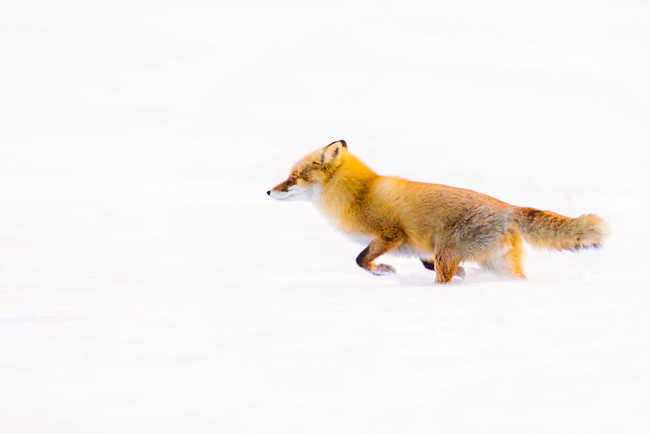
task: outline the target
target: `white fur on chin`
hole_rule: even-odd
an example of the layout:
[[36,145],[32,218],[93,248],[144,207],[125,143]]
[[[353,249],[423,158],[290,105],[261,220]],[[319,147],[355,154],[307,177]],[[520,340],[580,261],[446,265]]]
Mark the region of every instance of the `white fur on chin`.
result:
[[296,184],[289,188],[287,192],[275,191],[271,191],[270,197],[276,200],[285,201],[306,201],[315,202],[319,200],[320,196],[320,188],[315,185]]

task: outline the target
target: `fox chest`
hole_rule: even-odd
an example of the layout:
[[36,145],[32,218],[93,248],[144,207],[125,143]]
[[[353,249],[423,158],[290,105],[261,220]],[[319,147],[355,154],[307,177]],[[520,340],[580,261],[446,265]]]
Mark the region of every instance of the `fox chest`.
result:
[[339,210],[326,209],[321,206],[317,206],[318,210],[328,224],[353,242],[366,245],[370,243],[374,237],[366,233],[363,227],[357,223],[353,222],[350,218],[344,218],[343,212],[336,212]]
[[366,245],[370,243],[374,237],[364,233],[360,230],[352,225],[348,224],[333,216],[325,212],[321,209],[321,213],[328,224],[342,234],[347,238],[353,242],[361,244]]

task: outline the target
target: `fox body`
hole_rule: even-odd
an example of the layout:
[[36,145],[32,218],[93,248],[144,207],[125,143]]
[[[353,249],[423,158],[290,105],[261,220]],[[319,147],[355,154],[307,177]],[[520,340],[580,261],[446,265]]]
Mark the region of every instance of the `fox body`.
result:
[[594,215],[584,215],[577,218],[569,218],[552,212],[514,206],[478,192],[441,185],[409,181],[401,178],[380,176],[349,152],[345,141],[339,140],[313,152],[295,164],[288,179],[266,193],[276,200],[306,200],[314,202],[342,231],[358,240],[365,240],[369,245],[357,256],[357,265],[374,274],[384,274],[396,271],[390,265],[374,263],[376,258],[391,251],[420,258],[425,267],[436,271],[436,283],[450,283],[454,275],[464,275],[461,262],[474,261],[490,271],[525,279],[522,267],[523,240],[535,247],[572,250],[600,246],[609,233],[605,222]]

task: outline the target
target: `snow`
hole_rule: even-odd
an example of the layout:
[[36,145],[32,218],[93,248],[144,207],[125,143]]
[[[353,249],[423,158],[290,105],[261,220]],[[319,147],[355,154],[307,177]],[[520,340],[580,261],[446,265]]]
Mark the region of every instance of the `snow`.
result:
[[[559,433],[646,433],[650,428],[649,230],[650,94],[650,8],[642,2],[599,1],[495,2],[255,2],[253,1],[14,2],[3,5],[0,32],[0,433],[428,433],[432,432]],[[571,216],[595,212],[608,222],[613,233],[603,249],[561,253],[526,249],[526,282],[505,279],[467,265],[468,276],[448,286],[433,285],[434,275],[416,260],[386,256],[380,260],[397,267],[398,275],[375,277],[357,267],[354,258],[364,248],[337,234],[310,203],[279,203],[268,198],[265,191],[285,179],[292,164],[303,155],[337,139],[345,139],[352,152],[380,173],[474,189],[517,205],[548,209]]]

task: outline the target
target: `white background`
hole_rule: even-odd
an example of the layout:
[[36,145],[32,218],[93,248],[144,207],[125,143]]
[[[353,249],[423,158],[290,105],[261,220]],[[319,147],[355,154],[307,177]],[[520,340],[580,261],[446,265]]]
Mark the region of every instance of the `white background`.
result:
[[[433,432],[564,433],[645,433],[650,429],[649,210],[650,176],[650,4],[634,0],[490,1],[112,1],[12,1],[0,7],[0,433],[429,433]],[[527,282],[509,281],[468,266],[468,277],[441,288],[417,260],[385,258],[399,270],[396,276],[374,277],[357,268],[354,258],[363,249],[335,233],[310,204],[272,202],[264,192],[285,178],[295,159],[338,138],[379,173],[474,189],[514,204],[552,210],[571,216],[595,212],[609,222],[613,234],[604,249],[576,254],[527,250]]]

